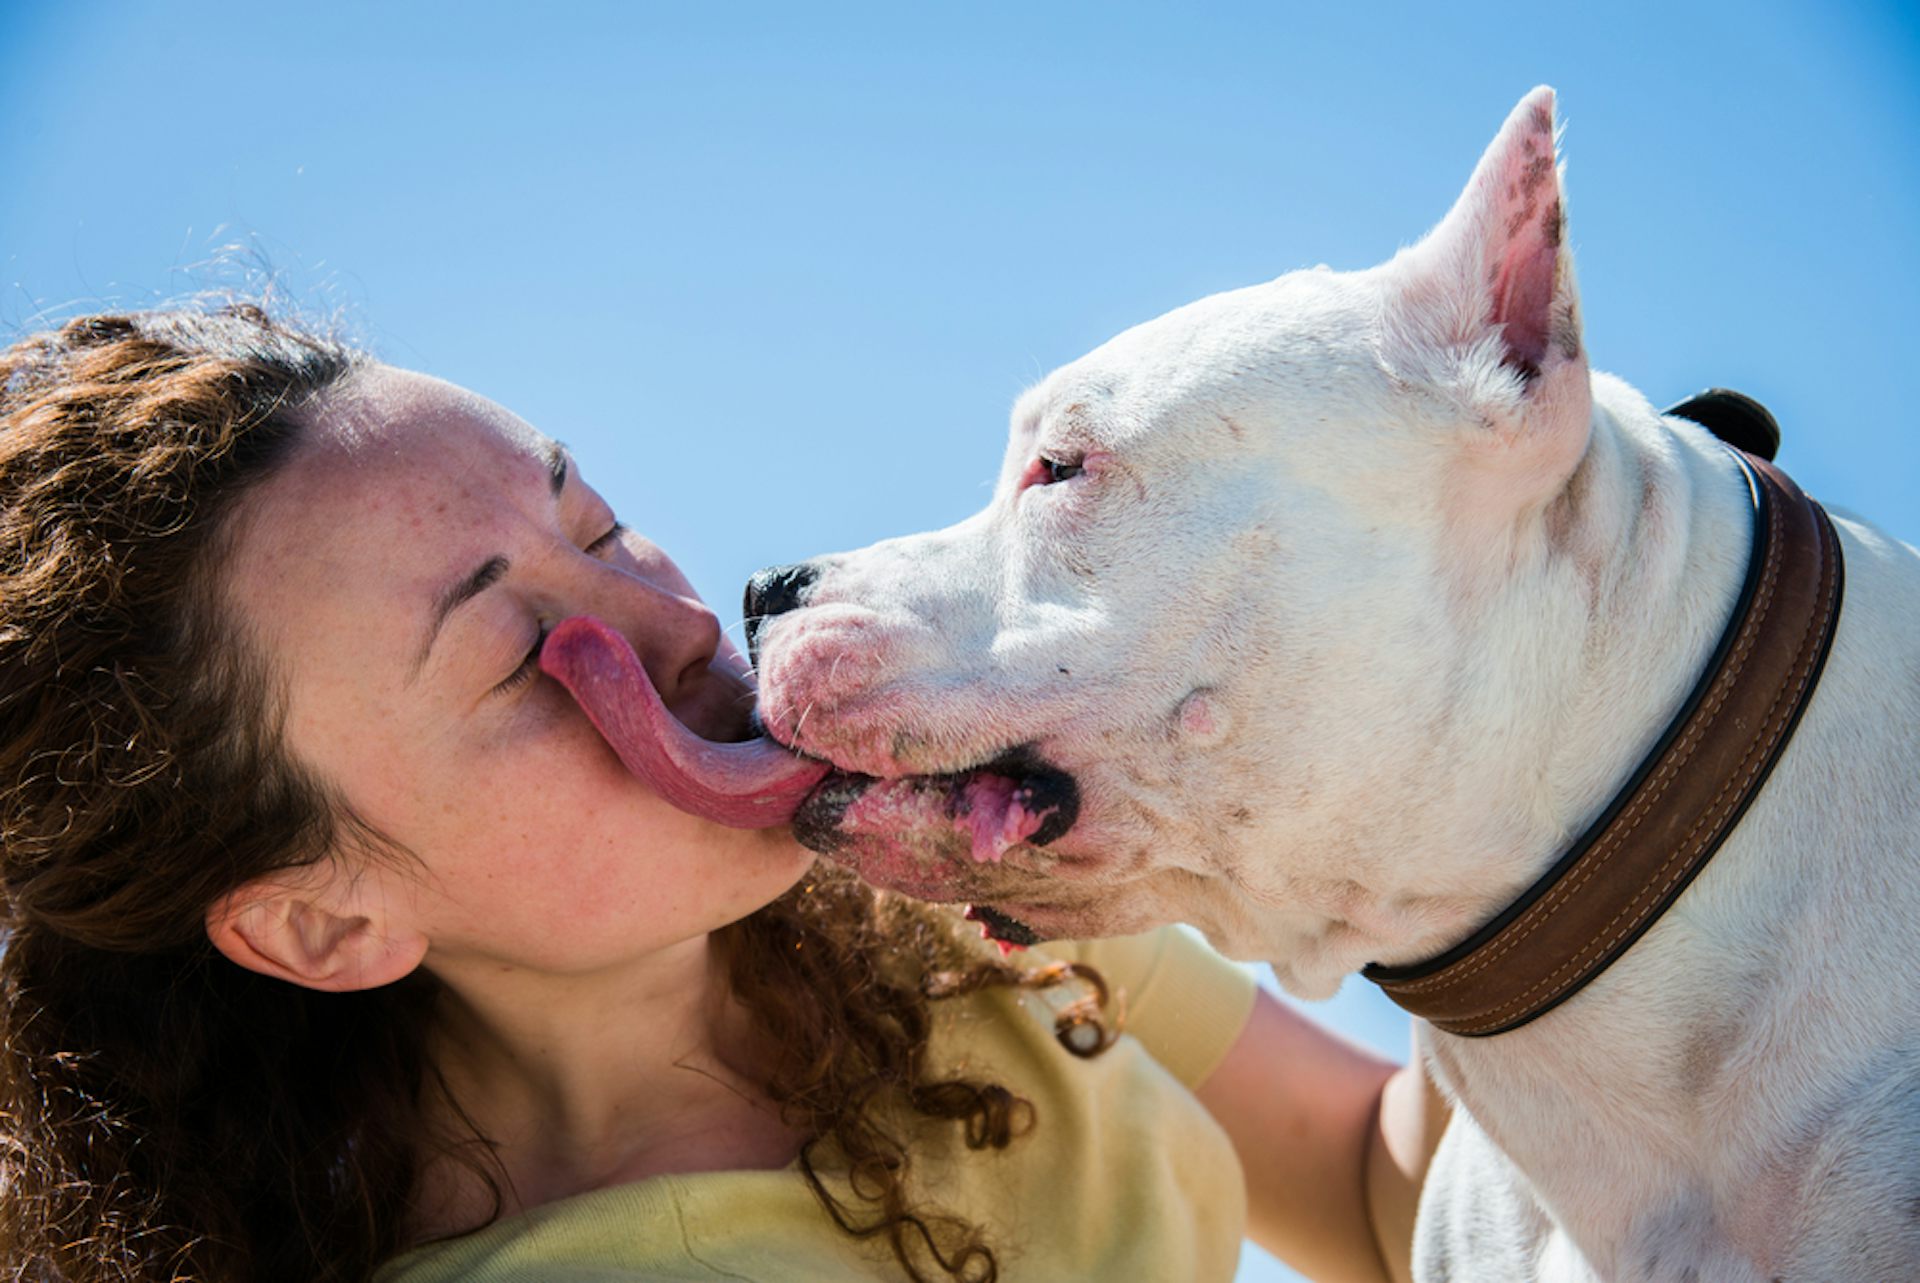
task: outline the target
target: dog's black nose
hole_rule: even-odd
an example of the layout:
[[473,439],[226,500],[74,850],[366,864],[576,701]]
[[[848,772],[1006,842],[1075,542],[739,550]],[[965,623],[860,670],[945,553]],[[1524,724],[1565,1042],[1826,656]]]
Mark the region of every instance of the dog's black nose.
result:
[[757,642],[761,624],[767,618],[793,609],[802,604],[807,590],[818,577],[818,569],[813,563],[802,563],[761,569],[749,579],[744,595],[744,625],[750,660],[757,665]]

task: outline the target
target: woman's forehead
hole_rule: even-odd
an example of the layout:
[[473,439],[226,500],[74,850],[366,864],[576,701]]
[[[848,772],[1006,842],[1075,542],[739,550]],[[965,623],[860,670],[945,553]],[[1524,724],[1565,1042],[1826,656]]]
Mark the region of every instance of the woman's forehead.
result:
[[376,363],[361,369],[319,400],[309,412],[314,446],[376,463],[384,456],[451,449],[545,459],[553,442],[512,413],[472,391],[425,374]]
[[310,437],[244,504],[223,574],[226,598],[289,684],[290,715],[296,722],[317,709],[387,709],[414,670],[412,663],[436,600],[492,556],[518,557],[529,539],[553,524],[552,443],[500,408],[451,385],[402,372],[373,372],[333,404],[318,403]]
[[551,508],[553,443],[511,414],[462,388],[410,372],[376,366],[314,405],[304,446],[246,502],[229,579],[240,596],[260,603],[294,593],[313,603],[336,595],[365,607],[376,597],[409,600],[427,593],[468,561],[494,554],[520,524]]

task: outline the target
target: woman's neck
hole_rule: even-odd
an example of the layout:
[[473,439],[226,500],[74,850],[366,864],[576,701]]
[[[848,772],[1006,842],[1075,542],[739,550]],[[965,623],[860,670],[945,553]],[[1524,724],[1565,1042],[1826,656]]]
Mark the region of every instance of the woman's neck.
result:
[[[445,965],[434,968],[446,987],[429,1050],[447,1093],[430,1117],[440,1134],[463,1137],[473,1129],[491,1143],[505,1215],[575,1194],[664,1174],[783,1167],[796,1156],[800,1139],[755,1084],[748,1013],[734,1001],[709,937],[703,937],[615,971],[564,976],[482,966]],[[420,1239],[465,1230],[485,1218],[492,1201],[484,1184],[463,1163],[429,1155],[422,1177]]]

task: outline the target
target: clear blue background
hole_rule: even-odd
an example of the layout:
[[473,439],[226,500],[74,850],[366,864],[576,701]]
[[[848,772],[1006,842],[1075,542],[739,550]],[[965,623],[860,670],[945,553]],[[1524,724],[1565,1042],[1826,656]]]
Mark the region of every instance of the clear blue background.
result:
[[[753,568],[959,519],[986,499],[1010,401],[1024,385],[1118,330],[1194,297],[1319,262],[1352,269],[1383,259],[1439,219],[1507,111],[1536,82],[1560,89],[1575,246],[1593,359],[1664,401],[1716,382],[1759,395],[1786,424],[1785,463],[1813,493],[1919,538],[1920,420],[1913,398],[1920,239],[1920,10],[1908,3],[1672,3],[1598,6],[981,3],[962,5],[40,4],[0,3],[0,333],[101,306],[146,306],[236,279],[236,261],[264,258],[294,301],[345,320],[386,358],[473,386],[567,441],[631,523],[663,542],[728,619]],[[1353,982],[1317,1015],[1398,1055],[1406,1023]],[[1292,1277],[1250,1249],[1243,1280]]]

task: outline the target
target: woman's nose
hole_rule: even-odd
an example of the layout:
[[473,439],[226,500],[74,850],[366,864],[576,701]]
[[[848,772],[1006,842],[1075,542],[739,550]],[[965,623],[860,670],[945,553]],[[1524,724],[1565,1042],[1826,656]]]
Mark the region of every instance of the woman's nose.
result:
[[749,579],[744,596],[744,628],[751,660],[757,665],[757,641],[760,627],[765,619],[802,605],[807,591],[819,576],[818,568],[814,563],[804,562],[790,565],[765,568],[756,573]]
[[672,709],[684,698],[692,698],[710,679],[709,669],[722,643],[722,628],[716,614],[696,597],[642,576],[627,575],[618,591],[605,593],[587,608],[626,636],[666,705]]

